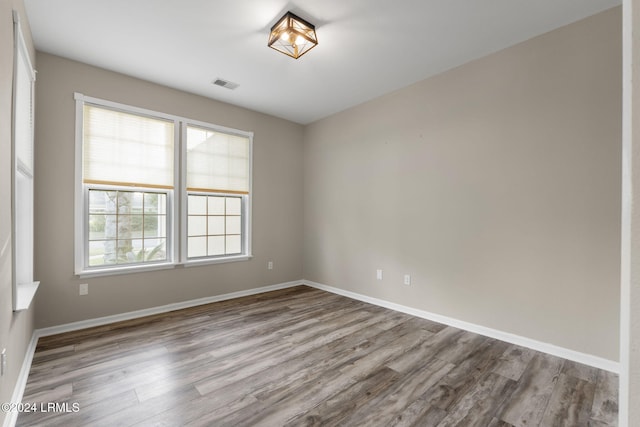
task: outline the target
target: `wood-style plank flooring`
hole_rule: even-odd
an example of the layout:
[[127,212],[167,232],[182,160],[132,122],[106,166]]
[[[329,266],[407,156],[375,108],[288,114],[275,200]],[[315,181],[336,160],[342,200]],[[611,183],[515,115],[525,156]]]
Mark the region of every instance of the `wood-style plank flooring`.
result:
[[375,426],[613,426],[617,424],[617,375],[517,346],[308,287],[302,286],[39,339],[25,392],[23,403],[58,403],[57,411],[19,414],[17,426],[310,426],[314,425]]

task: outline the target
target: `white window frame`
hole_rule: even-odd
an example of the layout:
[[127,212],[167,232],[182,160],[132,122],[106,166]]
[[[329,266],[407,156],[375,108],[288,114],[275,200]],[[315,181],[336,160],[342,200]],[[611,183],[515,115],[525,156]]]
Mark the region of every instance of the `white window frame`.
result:
[[[221,263],[235,261],[243,261],[252,258],[251,237],[251,217],[253,173],[253,133],[193,120],[183,120],[181,127],[181,184],[182,195],[181,212],[181,247],[185,249],[181,252],[181,262],[186,266]],[[187,246],[187,203],[188,193],[186,189],[187,159],[187,126],[193,126],[207,129],[212,131],[246,137],[249,139],[249,187],[248,194],[243,196],[242,209],[242,225],[243,239],[242,244],[245,249],[245,253],[236,255],[222,256],[214,256],[188,259]],[[194,194],[205,194],[215,196],[225,196],[230,194],[222,193],[212,193],[190,192]]]
[[[35,72],[32,65],[30,55],[23,35],[18,12],[13,10],[13,21],[14,49],[12,106],[11,151],[12,171],[11,212],[12,222],[11,226],[12,278],[12,305],[14,312],[28,309],[38,288],[40,282],[34,280],[34,237],[33,233],[35,212],[34,201],[34,112]],[[30,164],[26,164],[20,160],[18,151],[25,142],[29,145],[30,159]],[[20,114],[25,103],[28,108],[28,118]],[[28,82],[28,93],[24,90],[23,82]],[[26,136],[20,130],[28,129]],[[19,123],[21,120],[29,123]]]
[[[252,229],[251,224],[253,153],[253,133],[239,130],[128,105],[75,93],[74,98],[76,102],[75,166],[74,246],[75,250],[75,274],[81,278],[141,272],[173,268],[179,265],[187,267],[250,260],[252,256],[251,243]],[[150,263],[125,264],[95,267],[87,267],[88,243],[88,196],[89,188],[98,188],[98,186],[83,183],[83,107],[86,103],[122,111],[126,113],[138,114],[174,122],[174,190],[166,190],[168,203],[167,218],[169,225],[167,235],[167,260]],[[247,137],[249,141],[249,194],[243,196],[242,228],[244,253],[235,255],[205,257],[193,259],[187,259],[187,202],[186,179],[186,130],[189,125],[203,127],[216,131]],[[118,188],[125,191],[150,191],[146,188],[109,186],[109,188]]]

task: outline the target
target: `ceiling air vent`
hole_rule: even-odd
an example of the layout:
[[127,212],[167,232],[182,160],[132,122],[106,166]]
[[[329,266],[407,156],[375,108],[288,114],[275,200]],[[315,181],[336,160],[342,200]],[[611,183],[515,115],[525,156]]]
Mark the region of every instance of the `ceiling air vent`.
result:
[[236,89],[239,85],[239,84],[225,80],[220,78],[216,78],[212,83],[215,85],[223,87],[231,90]]

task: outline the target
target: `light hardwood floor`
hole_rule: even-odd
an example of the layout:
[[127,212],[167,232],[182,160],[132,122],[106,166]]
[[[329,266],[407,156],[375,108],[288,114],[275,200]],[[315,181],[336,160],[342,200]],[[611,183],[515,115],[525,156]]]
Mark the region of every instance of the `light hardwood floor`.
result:
[[324,425],[373,426],[614,426],[617,418],[617,375],[464,331],[311,288],[302,286],[39,339],[23,402],[68,404],[69,412],[23,413],[18,416],[18,426],[297,426]]

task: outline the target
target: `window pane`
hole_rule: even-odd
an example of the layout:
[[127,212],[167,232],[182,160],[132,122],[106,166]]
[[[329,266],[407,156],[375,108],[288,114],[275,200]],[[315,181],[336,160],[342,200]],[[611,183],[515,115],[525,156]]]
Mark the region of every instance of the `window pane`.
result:
[[166,216],[162,215],[144,215],[144,238],[162,237],[166,237]]
[[225,197],[217,196],[209,196],[208,199],[208,215],[225,215]]
[[145,193],[137,192],[132,192],[130,193],[131,203],[131,213],[141,214],[143,211],[143,194]]
[[207,255],[207,237],[188,237],[188,251],[189,257],[201,257]]
[[104,215],[89,215],[89,240],[101,240],[105,238],[105,234],[106,216]]
[[167,216],[165,215],[161,215],[163,216],[158,216],[158,236],[161,237],[167,237],[167,232],[169,224],[168,223]]
[[119,215],[119,230],[123,231],[124,230],[128,229],[128,232],[126,236],[119,233],[119,238],[143,238],[143,215]]
[[241,234],[241,217],[239,216],[227,216],[226,219],[226,233],[229,234]]
[[99,266],[107,264],[116,264],[116,258],[115,253],[116,243],[115,239],[110,241],[101,241],[89,242],[89,266]]
[[189,195],[188,198],[188,215],[207,215],[207,197],[203,196]]
[[117,263],[119,264],[141,262],[142,260],[138,259],[138,255],[143,245],[141,239],[127,239],[123,240],[117,240]]
[[144,261],[153,261],[166,260],[166,251],[165,247],[166,243],[165,239],[144,239]]
[[108,215],[104,215],[104,219],[105,223],[104,228],[104,240],[116,240],[118,235],[117,230],[117,215],[110,214]]
[[168,208],[167,201],[167,195],[165,194],[158,194],[158,213],[161,214],[166,215],[167,213],[167,206]]
[[225,255],[225,236],[213,236],[208,238],[208,256]]
[[241,251],[241,237],[239,236],[227,236],[226,241],[226,254],[233,254],[240,253]]
[[117,209],[117,198],[118,192],[114,191],[89,190],[89,213],[116,213]]
[[131,213],[132,197],[133,193],[129,192],[119,191],[117,194],[117,214],[127,214]]
[[159,213],[159,200],[160,194],[156,193],[144,193],[144,213]]
[[117,204],[118,192],[116,191],[105,191],[104,194],[105,198],[104,201],[105,213],[117,213]]
[[226,200],[226,214],[229,215],[241,215],[241,198],[237,197],[227,197]]
[[207,234],[206,226],[207,226],[206,216],[188,216],[188,236],[202,236]]
[[224,216],[208,216],[208,235],[225,235],[225,225]]
[[89,213],[104,213],[106,210],[105,199],[106,201],[106,192],[104,191],[91,190],[89,193]]

